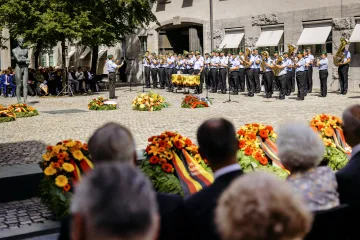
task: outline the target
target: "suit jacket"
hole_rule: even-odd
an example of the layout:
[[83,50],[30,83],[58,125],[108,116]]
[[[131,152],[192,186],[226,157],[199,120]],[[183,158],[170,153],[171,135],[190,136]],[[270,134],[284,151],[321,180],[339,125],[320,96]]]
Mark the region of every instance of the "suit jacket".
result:
[[187,237],[183,239],[210,240],[220,240],[214,221],[214,211],[217,205],[218,200],[221,195],[225,189],[229,186],[232,181],[243,174],[242,170],[237,170],[223,175],[217,178],[212,185],[195,194],[187,199],[184,204],[184,217],[185,221],[184,223]]
[[[159,193],[157,193],[157,200],[159,208],[159,211],[161,219],[161,227],[158,240],[166,240],[183,239],[178,237],[177,232],[180,213],[182,213],[183,200],[181,196]],[[59,240],[71,240],[70,233],[70,227],[71,215],[63,219],[61,223],[61,227],[59,236]]]

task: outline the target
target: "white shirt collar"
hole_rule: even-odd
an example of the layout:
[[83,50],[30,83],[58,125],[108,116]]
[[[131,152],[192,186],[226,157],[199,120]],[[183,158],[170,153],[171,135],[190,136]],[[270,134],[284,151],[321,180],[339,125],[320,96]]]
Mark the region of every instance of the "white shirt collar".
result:
[[351,158],[353,158],[356,154],[360,152],[360,144],[357,145],[353,148],[352,149]]
[[241,168],[239,164],[235,163],[236,164],[229,165],[220,169],[217,170],[214,174],[214,178],[216,179],[223,175],[225,175],[225,174],[239,170],[241,170]]

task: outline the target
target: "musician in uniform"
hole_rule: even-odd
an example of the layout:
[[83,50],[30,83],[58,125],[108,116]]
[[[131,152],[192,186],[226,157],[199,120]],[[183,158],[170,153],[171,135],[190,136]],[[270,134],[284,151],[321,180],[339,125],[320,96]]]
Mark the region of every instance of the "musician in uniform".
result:
[[166,59],[163,55],[159,55],[158,58],[159,62],[158,65],[158,69],[160,85],[160,89],[165,89],[165,85],[166,73],[165,69],[166,65]]
[[298,86],[298,100],[304,100],[305,94],[305,75],[304,69],[305,65],[305,61],[303,57],[303,51],[299,51],[297,57],[298,57],[298,61],[296,65],[295,65],[297,88]]
[[305,74],[304,72],[305,84],[305,96],[307,96],[308,90],[309,89],[308,82],[308,73],[310,64],[310,60],[307,54],[307,51],[306,50],[302,51],[304,52],[304,59],[305,63],[304,70]]
[[217,88],[218,74],[218,66],[220,61],[218,52],[214,50],[213,50],[212,54],[212,58],[210,60],[210,64],[211,82],[211,89],[213,89],[209,92],[215,93],[217,92]]
[[273,90],[272,92],[273,86],[273,69],[272,71],[273,65],[273,60],[269,57],[265,58],[264,53],[262,61],[263,59],[265,66],[264,81],[265,94],[265,98],[271,98],[272,96]]
[[188,57],[186,64],[187,64],[187,73],[191,75],[193,74],[194,70],[194,64],[196,60],[196,58],[194,62],[194,56],[191,54],[189,54]]
[[233,95],[238,95],[238,94],[239,88],[238,90],[239,85],[238,80],[239,82],[239,78],[238,76],[240,63],[238,58],[235,57],[237,56],[232,55],[228,61],[229,61],[229,84],[232,89],[233,93]]
[[349,51],[345,49],[344,50],[344,57],[342,63],[339,63],[338,66],[338,71],[340,86],[340,94],[345,95],[347,94],[348,88],[348,77],[349,65],[351,61],[351,55]]
[[153,88],[157,88],[158,86],[158,66],[159,68],[158,60],[155,53],[152,54],[150,65],[151,71],[151,72],[153,87]]
[[321,89],[320,97],[326,97],[327,93],[327,87],[328,69],[328,65],[327,52],[323,52],[321,56],[321,59],[318,59],[315,63],[319,68],[319,74]]
[[258,51],[255,47],[255,49],[253,49],[253,53],[251,56],[252,64],[251,68],[253,75],[255,86],[255,93],[259,93],[261,92],[260,77],[260,70],[261,56],[258,55]]
[[228,62],[225,56],[223,51],[220,52],[219,65],[219,80],[218,85],[221,85],[220,88],[222,94],[226,94],[226,82],[227,70]]
[[167,56],[167,61],[166,74],[167,78],[166,79],[168,87],[168,91],[173,91],[172,76],[174,72],[175,66],[175,59],[173,55],[173,53],[169,53],[168,58]]
[[201,94],[202,93],[203,85],[203,79],[201,77],[204,67],[204,63],[200,58],[200,54],[197,54],[196,56],[196,60],[193,67],[194,67],[194,70],[193,75],[199,75],[200,77],[200,85],[198,86],[196,86],[196,92],[197,94]]
[[311,49],[309,47],[307,50],[307,55],[309,62],[307,78],[308,92],[309,93],[313,92],[312,91],[313,83],[313,71],[314,57],[311,53]]
[[150,66],[149,51],[146,51],[146,52],[143,58],[143,62],[145,78],[145,86],[146,84],[145,88],[150,88]]
[[292,79],[292,69],[293,64],[292,61],[289,57],[287,52],[284,52],[283,57],[284,55],[284,61],[286,64],[286,90],[285,94],[286,96],[290,96],[291,95],[291,91],[293,87],[292,84],[293,84]]
[[245,92],[245,68],[243,63],[244,57],[244,53],[241,51],[240,51],[238,56],[237,56],[239,63],[238,84],[238,90],[241,92]]
[[204,69],[203,71],[204,81],[206,85],[206,89],[209,90],[211,85],[210,80],[210,57],[209,53],[207,53],[205,54],[204,63]]
[[284,101],[286,92],[287,84],[287,62],[283,59],[284,60],[280,62],[279,60],[274,64],[276,64],[275,67],[280,70],[279,71],[278,77],[279,89],[280,93],[279,94],[279,99]]
[[112,61],[114,61],[114,56],[112,55],[108,55],[108,60],[106,63],[106,67],[108,72],[109,84],[109,97],[110,99],[114,99],[116,98],[115,93],[116,77],[115,73],[117,69],[121,67],[121,65],[118,65]]
[[[252,57],[251,57],[247,59],[245,55],[244,57],[244,61],[243,61],[245,66],[246,84],[247,85],[248,95],[250,97],[254,97],[255,90],[255,86],[254,77],[252,72],[251,67],[253,64]],[[248,51],[252,51],[249,49],[248,47]]]

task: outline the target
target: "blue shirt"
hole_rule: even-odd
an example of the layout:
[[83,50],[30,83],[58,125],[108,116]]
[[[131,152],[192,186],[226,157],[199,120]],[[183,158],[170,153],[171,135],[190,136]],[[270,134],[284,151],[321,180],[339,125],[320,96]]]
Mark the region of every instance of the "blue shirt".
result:
[[210,60],[211,62],[210,58],[206,58],[208,59],[204,59],[204,68],[207,69],[209,68]]
[[326,57],[325,59],[321,59],[319,62],[319,70],[327,70],[328,68],[328,60]]
[[185,59],[184,61],[183,59],[179,61],[180,65],[180,69],[183,70],[185,69],[184,63],[185,65]]
[[147,57],[143,59],[143,63],[144,67],[149,67],[150,65],[147,61]]
[[280,71],[278,76],[281,76],[287,74],[287,70],[286,65],[287,67],[287,61],[283,61],[281,65],[279,65],[285,68],[279,69]]
[[203,60],[202,62],[200,58],[199,60],[196,60],[194,64],[194,70],[200,70],[201,68],[202,66],[203,68]]
[[223,57],[220,57],[219,62],[219,67],[220,69],[227,68],[223,65],[226,65],[227,67],[228,63],[227,59],[224,55]]
[[157,60],[153,59],[151,59],[150,67],[153,68],[158,68],[158,64],[159,65]]
[[[267,60],[265,60],[266,63],[271,66],[273,64],[273,60],[269,57]],[[267,72],[271,72],[272,70],[270,67],[266,66],[265,71]]]
[[112,60],[108,60],[106,63],[106,68],[109,74],[110,73],[114,73],[116,70],[117,66]]
[[[308,57],[312,63],[314,60],[314,56],[311,54],[309,54]],[[313,64],[310,64],[311,67]]]
[[[218,57],[215,56],[211,58],[210,63],[213,64],[219,64],[220,60],[219,57]],[[217,68],[217,66],[210,66],[211,69]]]
[[291,67],[293,64],[292,60],[289,58],[287,58],[286,61],[286,69],[289,73],[290,72],[292,71],[292,67]]
[[251,55],[250,60],[251,61],[252,61],[251,69],[260,69],[260,65],[261,63],[260,61],[258,65],[256,62],[258,60],[262,61],[261,60],[261,57],[258,55]]
[[244,69],[244,65],[240,62],[243,61],[244,61],[244,56],[238,56],[237,58],[239,62],[240,66],[239,64],[239,70],[242,69]]
[[295,72],[303,72],[304,70],[305,63],[305,59],[303,57],[302,59],[298,61]]
[[230,69],[231,68],[239,67],[240,65],[240,63],[238,59],[236,58],[229,58],[230,65]]
[[193,59],[189,59],[188,58],[187,63],[186,69],[192,69],[194,64],[194,63]]
[[175,66],[174,61],[175,63],[175,59],[172,57],[168,58],[167,59],[167,63],[168,63],[167,67],[170,68],[174,68]]
[[[305,58],[304,56],[305,64],[309,64],[310,66],[310,60],[308,56],[306,56]],[[305,65],[304,68],[305,72],[306,70],[307,72],[309,67]]]
[[350,57],[351,59],[351,55],[349,51],[347,50],[345,50],[344,53],[344,59],[343,63],[345,63]]

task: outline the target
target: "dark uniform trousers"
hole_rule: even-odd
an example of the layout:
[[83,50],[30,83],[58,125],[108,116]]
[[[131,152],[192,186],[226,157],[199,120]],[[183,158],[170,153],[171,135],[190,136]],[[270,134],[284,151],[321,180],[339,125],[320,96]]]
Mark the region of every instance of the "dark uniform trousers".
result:
[[223,92],[225,91],[226,93],[226,81],[227,69],[223,68],[220,68],[219,71],[219,85],[221,85],[220,88],[222,89],[219,89]]
[[151,68],[151,73],[153,88],[157,88],[158,84],[158,68]]
[[264,78],[264,85],[266,96],[271,97],[273,90],[272,92],[273,82],[273,72],[271,71],[267,71],[266,73],[265,71]]
[[244,68],[240,68],[238,74],[238,89],[240,92],[244,92],[245,90],[245,70]]
[[212,92],[216,92],[217,90],[217,83],[218,79],[217,81],[218,76],[217,75],[218,73],[216,68],[211,68],[210,70],[211,80],[210,78],[211,82],[211,86]]
[[115,97],[115,91],[116,81],[116,77],[115,72],[109,72],[108,76],[109,78],[109,97],[110,99],[114,99]]
[[304,70],[304,78],[305,92],[305,97],[307,95],[308,91],[308,70]]
[[245,69],[245,72],[247,79],[246,85],[247,83],[248,94],[249,96],[253,96],[255,92],[255,83],[253,75],[253,73],[250,68],[246,68],[248,69]]
[[253,76],[255,87],[255,91],[256,93],[260,93],[261,92],[260,77],[260,69],[256,68],[252,68],[254,69],[251,69],[253,74]]
[[313,67],[311,66],[310,65],[308,69],[307,80],[308,93],[311,93],[312,92],[313,82]]
[[172,75],[174,72],[174,68],[166,68],[166,84],[170,90],[171,88],[172,90]]
[[236,69],[235,71],[229,72],[229,84],[232,89],[233,89],[233,92],[237,94],[239,90],[238,87],[239,85],[238,80],[239,82],[238,72]]
[[[196,90],[198,94],[202,92],[203,86],[203,78],[201,76],[203,75],[203,71],[200,76],[200,85],[198,86],[196,86]],[[199,69],[195,69],[193,73],[194,75],[198,75],[200,72],[200,70]]]
[[294,88],[296,87],[292,85],[296,83],[293,83],[292,71],[287,71],[286,76],[286,81],[287,85],[286,90],[286,94],[288,97],[291,93],[293,88]]
[[285,97],[287,86],[287,74],[284,74],[278,77],[279,81],[279,99],[285,99]]
[[343,93],[347,93],[348,89],[348,76],[349,64],[345,64],[347,65],[342,65],[338,67],[338,71],[340,86],[340,92]]
[[291,88],[292,86],[291,91],[291,92],[295,92],[295,86],[296,72],[294,67],[291,72],[292,74],[292,81]]
[[165,68],[163,67],[159,67],[158,71],[159,75],[160,87],[163,88],[164,88],[166,76]]
[[300,100],[304,100],[305,92],[305,73],[304,71],[302,72],[297,72],[296,74],[296,78],[298,90],[298,97]]
[[187,74],[188,74],[192,75],[194,71],[194,69],[192,68],[188,69],[187,70]]
[[328,70],[324,69],[326,70],[319,70],[319,74],[321,89],[321,96],[326,97],[327,93],[327,82],[328,74]]
[[145,83],[146,87],[150,87],[150,66],[146,66],[144,67],[145,75]]
[[210,72],[209,68],[204,68],[202,75],[203,81],[203,83],[204,81],[206,85],[206,89],[210,89],[211,84],[210,81]]

